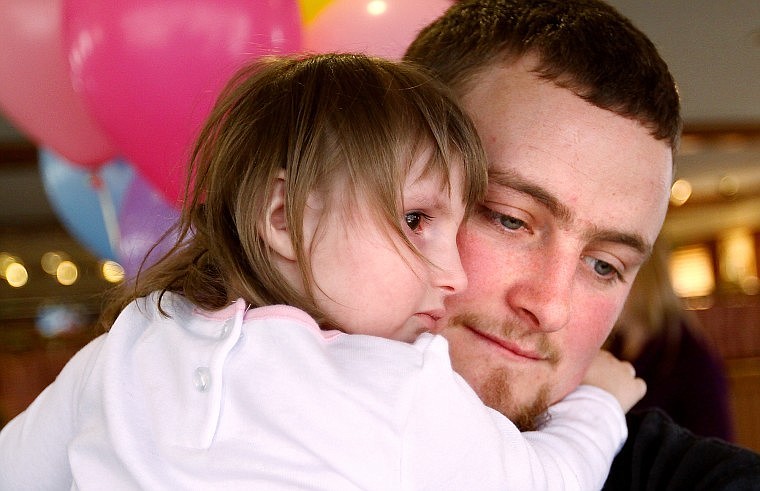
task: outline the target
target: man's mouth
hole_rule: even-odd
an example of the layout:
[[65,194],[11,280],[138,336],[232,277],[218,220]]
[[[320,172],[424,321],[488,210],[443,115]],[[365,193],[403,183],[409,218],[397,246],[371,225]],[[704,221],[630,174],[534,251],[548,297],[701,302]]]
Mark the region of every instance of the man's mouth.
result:
[[519,326],[505,321],[500,322],[470,313],[461,313],[446,320],[447,328],[460,329],[471,334],[471,337],[475,338],[472,342],[481,342],[484,349],[494,350],[500,356],[522,363],[535,362],[546,362],[552,365],[558,364],[561,356],[544,333],[527,331]]
[[535,350],[523,348],[515,343],[510,341],[488,333],[482,332],[469,326],[465,325],[463,327],[471,332],[476,336],[488,342],[497,346],[503,350],[514,356],[525,359],[536,361],[544,361],[548,357]]

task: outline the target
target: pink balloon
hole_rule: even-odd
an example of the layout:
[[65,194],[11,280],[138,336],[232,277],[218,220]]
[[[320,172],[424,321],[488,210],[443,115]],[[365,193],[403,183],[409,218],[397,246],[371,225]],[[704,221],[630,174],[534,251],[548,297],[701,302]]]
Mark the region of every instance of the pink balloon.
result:
[[301,46],[301,24],[298,3],[294,0],[127,0],[96,2],[89,0],[64,0],[64,42],[75,88],[81,92],[90,111],[119,149],[171,203],[176,203],[184,186],[186,163],[193,140],[225,82],[245,61],[267,54],[298,52]]
[[74,90],[70,81],[68,65],[64,57],[61,36],[61,0],[2,0],[0,4],[0,107],[15,126],[38,144],[53,149],[57,154],[78,165],[94,168],[113,158],[117,153],[101,129],[88,113],[81,98]]
[[304,27],[304,49],[310,52],[329,52],[338,51],[359,52],[394,59],[400,59],[409,44],[414,38],[420,29],[442,14],[452,4],[452,0],[391,0],[379,1],[357,0],[334,0],[322,9],[313,20]]

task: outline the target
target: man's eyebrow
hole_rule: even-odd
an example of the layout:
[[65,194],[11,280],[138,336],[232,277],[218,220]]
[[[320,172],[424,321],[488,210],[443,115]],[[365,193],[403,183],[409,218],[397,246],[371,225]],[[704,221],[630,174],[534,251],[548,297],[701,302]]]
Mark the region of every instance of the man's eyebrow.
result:
[[560,202],[558,198],[544,188],[528,180],[516,173],[511,171],[489,171],[488,179],[490,184],[495,184],[504,187],[510,188],[514,190],[528,195],[546,207],[550,212],[561,224],[568,225],[573,221],[573,213],[567,206]]
[[651,254],[652,249],[652,245],[643,239],[640,235],[612,230],[605,230],[594,230],[584,235],[584,237],[589,243],[594,242],[607,242],[621,244],[629,247],[635,250],[641,254],[646,258]]
[[[541,186],[526,179],[513,171],[490,171],[489,176],[489,184],[494,184],[512,189],[518,192],[526,194],[546,207],[553,216],[559,221],[562,226],[572,226],[574,215],[572,211],[550,192]],[[637,234],[624,232],[616,230],[596,229],[585,234],[585,239],[589,242],[608,242],[622,244],[635,250],[647,258],[651,252],[653,246]]]

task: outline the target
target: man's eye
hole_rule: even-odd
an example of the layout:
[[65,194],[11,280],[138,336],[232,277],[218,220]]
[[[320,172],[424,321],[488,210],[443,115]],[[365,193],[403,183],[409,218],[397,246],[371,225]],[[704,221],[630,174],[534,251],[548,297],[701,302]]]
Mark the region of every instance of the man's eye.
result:
[[602,276],[607,276],[615,272],[615,270],[610,264],[600,260],[597,260],[594,265],[594,269],[596,273]]
[[605,261],[593,258],[588,258],[589,262],[590,262],[594,272],[601,277],[612,280],[616,280],[622,277],[620,273],[614,266],[609,263]]
[[499,217],[499,221],[502,226],[510,230],[517,230],[524,227],[525,223],[524,221],[511,216],[506,215],[502,215]]
[[529,230],[526,222],[513,216],[497,212],[486,207],[481,207],[480,212],[485,218],[495,226],[512,231],[517,231],[522,229]]

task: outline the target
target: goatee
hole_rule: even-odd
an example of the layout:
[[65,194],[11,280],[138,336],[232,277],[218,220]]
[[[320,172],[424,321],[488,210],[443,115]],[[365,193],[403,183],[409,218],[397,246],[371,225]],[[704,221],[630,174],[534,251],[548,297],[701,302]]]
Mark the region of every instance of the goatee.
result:
[[484,404],[502,413],[515,424],[520,431],[534,431],[540,428],[545,422],[549,405],[549,391],[546,386],[542,386],[531,403],[519,405],[515,402],[509,380],[509,373],[505,370],[498,370],[492,372],[476,391]]
[[[545,420],[550,398],[550,390],[548,385],[544,384],[537,388],[529,387],[525,388],[536,393],[530,402],[517,402],[525,399],[525,394],[515,394],[517,381],[511,379],[510,370],[506,367],[492,369],[483,380],[481,376],[478,386],[472,386],[484,404],[505,415],[522,431],[532,431],[541,427]],[[446,329],[470,329],[495,336],[501,339],[507,339],[523,345],[540,354],[545,362],[556,367],[560,359],[559,353],[546,336],[536,333],[520,334],[526,332],[517,325],[505,320],[499,322],[469,312],[453,316],[447,324]],[[456,346],[450,345],[453,367],[463,375],[467,370],[459,371],[457,365]]]

